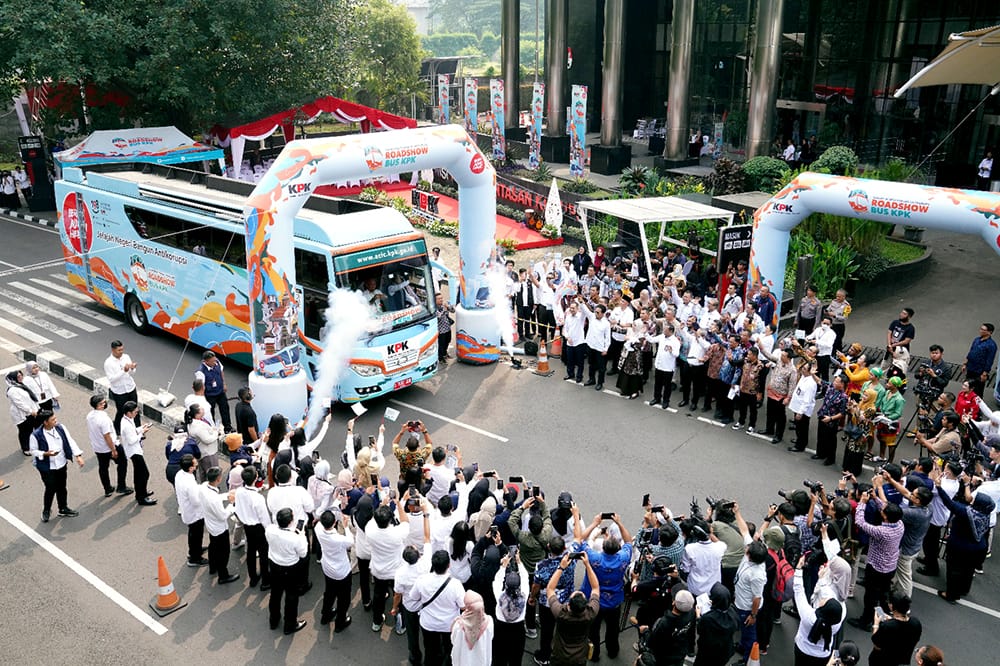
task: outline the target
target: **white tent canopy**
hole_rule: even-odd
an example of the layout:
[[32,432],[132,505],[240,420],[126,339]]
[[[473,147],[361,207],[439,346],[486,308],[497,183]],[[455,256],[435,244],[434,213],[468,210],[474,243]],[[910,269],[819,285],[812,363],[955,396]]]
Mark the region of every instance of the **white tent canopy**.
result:
[[909,89],[915,87],[954,84],[982,84],[992,86],[994,95],[1000,87],[1000,25],[961,33],[954,33],[949,36],[949,42],[945,49],[932,61],[896,90],[894,97],[899,98]]
[[[734,212],[689,200],[678,196],[670,197],[639,198],[633,199],[613,199],[594,201],[582,201],[577,204],[581,224],[584,231],[588,252],[593,253],[594,249],[592,245],[589,228],[589,213],[610,215],[637,224],[643,248],[648,248],[646,224],[660,222],[658,241],[662,241],[666,224],[673,222],[712,219],[725,220],[726,226],[731,225],[735,214]],[[649,275],[653,274],[649,251],[644,252]]]

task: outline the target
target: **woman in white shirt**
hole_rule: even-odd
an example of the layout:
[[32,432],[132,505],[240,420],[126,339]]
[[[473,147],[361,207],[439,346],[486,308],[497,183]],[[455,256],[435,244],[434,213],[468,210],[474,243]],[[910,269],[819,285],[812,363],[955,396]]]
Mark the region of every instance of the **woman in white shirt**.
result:
[[16,425],[18,433],[18,439],[23,455],[30,456],[29,448],[31,432],[36,426],[39,408],[35,394],[23,382],[24,375],[21,371],[15,370],[6,374],[6,381],[7,385],[6,394],[10,403],[9,411],[12,422]]
[[519,552],[515,551],[516,568],[510,567],[512,557],[508,554],[501,561],[501,566],[493,580],[493,592],[497,601],[495,631],[493,642],[493,666],[520,666],[525,648],[525,626],[524,622],[527,608],[528,574],[519,557]]
[[157,500],[150,498],[154,493],[148,490],[149,471],[144,459],[142,443],[150,427],[148,423],[137,427],[135,423],[139,413],[139,405],[134,401],[127,401],[123,406],[124,418],[121,425],[120,441],[126,457],[131,461],[133,470],[133,484],[137,503],[142,506],[149,506],[157,504]]
[[451,630],[452,651],[451,652],[452,666],[481,666],[491,664],[492,646],[494,631],[493,619],[485,613],[484,600],[480,594],[470,590],[465,593],[462,614],[453,622]]
[[454,525],[447,543],[447,547],[450,558],[449,575],[465,585],[471,576],[471,556],[474,546],[474,537],[471,527],[463,520]]
[[203,408],[200,403],[195,403],[190,406],[185,414],[185,420],[189,435],[195,439],[201,453],[201,457],[198,464],[199,476],[203,480],[208,469],[220,466],[217,455],[220,435],[219,430],[207,422]]
[[804,558],[800,558],[793,580],[796,607],[800,616],[800,621],[795,639],[794,666],[826,666],[834,646],[834,639],[846,617],[846,606],[833,598],[822,600],[816,609],[810,604],[806,596],[803,581],[803,572]]
[[30,388],[37,398],[39,408],[49,410],[57,409],[59,393],[48,374],[42,370],[37,362],[33,361],[28,361],[25,365],[25,370],[23,383]]

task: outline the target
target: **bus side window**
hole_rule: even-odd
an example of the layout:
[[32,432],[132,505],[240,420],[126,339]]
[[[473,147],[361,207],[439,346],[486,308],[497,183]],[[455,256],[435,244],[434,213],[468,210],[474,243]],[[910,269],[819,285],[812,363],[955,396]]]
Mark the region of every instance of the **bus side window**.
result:
[[325,256],[317,253],[299,249],[295,249],[295,260],[296,280],[303,290],[304,303],[302,304],[305,335],[310,338],[317,339],[321,338],[321,330],[324,324],[323,315],[328,306],[329,275]]

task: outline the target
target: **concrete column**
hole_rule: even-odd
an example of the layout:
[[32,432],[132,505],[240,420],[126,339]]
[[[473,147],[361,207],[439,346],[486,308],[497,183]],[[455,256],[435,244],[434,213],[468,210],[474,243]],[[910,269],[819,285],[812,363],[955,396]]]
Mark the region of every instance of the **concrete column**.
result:
[[566,78],[568,14],[568,0],[548,0],[546,15],[545,76],[546,87],[547,123],[544,133],[547,137],[565,137]]
[[780,54],[782,18],[784,0],[768,0],[758,3],[756,22],[756,33],[751,74],[751,93],[749,103],[748,118],[747,158],[768,154],[772,138],[780,63]]
[[674,0],[672,22],[672,41],[669,68],[668,101],[666,125],[666,138],[663,156],[668,160],[684,160],[688,158],[689,117],[689,97],[691,62],[693,55],[693,31],[695,12],[695,0]]
[[624,46],[625,32],[624,9],[625,0],[605,0],[605,13],[602,88],[602,112],[600,138],[600,146],[621,146],[622,122],[622,102],[624,70]]
[[501,59],[505,93],[505,128],[518,127],[519,97],[519,39],[520,17],[520,0],[502,0],[501,11]]

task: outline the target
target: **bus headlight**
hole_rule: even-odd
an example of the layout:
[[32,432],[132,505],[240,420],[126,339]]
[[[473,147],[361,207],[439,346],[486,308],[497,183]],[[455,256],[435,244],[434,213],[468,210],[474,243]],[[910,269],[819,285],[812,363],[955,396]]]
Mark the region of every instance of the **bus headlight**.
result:
[[382,373],[381,369],[377,366],[368,364],[353,363],[349,366],[357,375],[364,377],[371,377],[376,376]]
[[420,355],[418,363],[422,363],[430,361],[436,358],[437,352],[437,346],[432,344],[427,347]]

